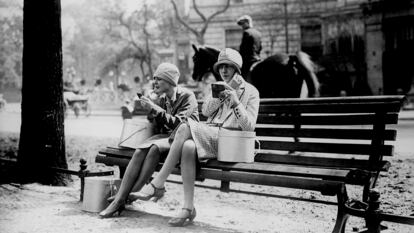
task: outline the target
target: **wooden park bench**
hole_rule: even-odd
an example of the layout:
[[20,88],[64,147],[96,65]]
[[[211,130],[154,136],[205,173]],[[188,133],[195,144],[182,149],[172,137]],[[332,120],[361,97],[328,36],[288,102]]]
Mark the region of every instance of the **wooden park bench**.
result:
[[[235,182],[316,191],[320,192],[324,195],[337,197],[337,202],[320,201],[320,203],[335,204],[338,208],[337,217],[333,232],[343,232],[349,215],[364,217],[367,221],[368,228],[378,228],[381,221],[377,214],[367,214],[379,209],[374,207],[378,202],[378,192],[372,191],[381,172],[386,172],[390,166],[390,162],[385,159],[393,155],[393,145],[388,143],[396,140],[396,130],[387,128],[391,125],[397,124],[403,96],[371,96],[369,97],[344,97],[301,99],[261,99],[256,131],[261,144],[260,152],[255,156],[255,163],[234,163],[222,162],[212,159],[202,164],[197,179],[206,179],[219,180],[221,184],[220,190],[226,192],[235,190],[230,189],[230,184]],[[122,176],[134,150],[121,148],[106,147],[100,150],[96,158],[96,163],[103,163],[109,166],[118,165]],[[353,185],[359,188],[362,199],[357,201],[350,201],[347,192],[346,185]],[[179,168],[175,168],[173,174],[180,174]],[[237,190],[238,192],[251,193],[247,191]],[[319,202],[314,200],[307,201]]]

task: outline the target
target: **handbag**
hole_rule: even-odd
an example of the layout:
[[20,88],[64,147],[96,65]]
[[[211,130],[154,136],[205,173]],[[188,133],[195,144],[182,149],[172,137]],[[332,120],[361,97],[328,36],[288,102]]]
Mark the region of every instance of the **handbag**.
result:
[[[217,160],[224,162],[239,162],[250,163],[254,162],[254,158],[256,154],[260,151],[260,141],[256,137],[255,131],[244,131],[224,128],[220,127],[218,134],[218,155]],[[258,142],[259,148],[256,152],[255,147],[255,142]]]
[[138,118],[133,118],[131,119],[125,119],[124,122],[120,138],[118,145],[119,147],[123,147],[136,149],[140,144],[155,134],[155,129],[154,124],[150,122],[146,119]]
[[[224,162],[242,162],[249,163],[254,162],[254,156],[258,153],[255,149],[255,142],[257,142],[259,146],[259,152],[260,150],[260,142],[256,138],[256,133],[253,131],[243,131],[239,129],[231,129],[223,127],[224,123],[228,120],[233,113],[233,111],[230,111],[221,123],[212,123],[213,119],[217,116],[218,109],[214,114],[210,122],[206,122],[211,126],[219,128],[218,135],[218,145],[217,160]],[[244,95],[245,91],[244,89],[238,100],[241,100],[241,97]]]

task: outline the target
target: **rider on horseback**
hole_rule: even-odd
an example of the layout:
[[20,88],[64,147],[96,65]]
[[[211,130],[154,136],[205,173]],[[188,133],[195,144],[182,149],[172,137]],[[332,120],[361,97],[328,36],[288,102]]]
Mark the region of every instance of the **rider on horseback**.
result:
[[259,31],[253,28],[253,24],[252,19],[249,15],[243,15],[237,20],[237,24],[244,30],[239,50],[243,60],[243,65],[241,70],[243,78],[248,79],[248,74],[252,65],[260,60],[260,53],[262,48],[261,41],[261,35]]

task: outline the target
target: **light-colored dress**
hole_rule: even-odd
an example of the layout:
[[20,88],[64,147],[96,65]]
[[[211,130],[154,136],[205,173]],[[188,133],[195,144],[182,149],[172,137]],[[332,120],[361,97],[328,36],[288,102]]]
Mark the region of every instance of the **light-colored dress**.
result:
[[154,123],[157,130],[156,134],[146,140],[140,144],[137,148],[140,149],[144,149],[149,148],[153,145],[157,145],[162,155],[167,154],[170,148],[170,144],[169,139],[170,135],[175,128],[184,121],[190,119],[197,123],[199,119],[198,114],[198,105],[197,101],[193,92],[187,89],[178,86],[176,93],[172,99],[167,98],[165,95],[161,96],[158,105],[163,109],[155,109],[150,112],[147,118]]
[[[202,108],[202,114],[208,117],[207,123],[218,124],[225,128],[230,128],[248,131],[254,131],[255,126],[257,119],[259,107],[260,99],[258,90],[253,86],[245,81],[240,75],[236,74],[230,82],[235,82],[239,83],[236,93],[241,103],[232,109],[228,101],[222,101],[217,98],[212,98],[211,94],[207,96]],[[195,143],[198,157],[200,160],[210,158],[217,158],[218,146],[218,135],[219,127],[215,127],[205,123],[202,123],[189,119],[188,123],[193,139]]]

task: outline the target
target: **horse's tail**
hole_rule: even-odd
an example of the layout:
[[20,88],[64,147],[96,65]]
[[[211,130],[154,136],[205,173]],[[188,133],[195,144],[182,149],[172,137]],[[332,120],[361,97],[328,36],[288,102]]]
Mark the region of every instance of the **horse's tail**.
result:
[[296,53],[298,64],[301,66],[306,70],[307,74],[307,76],[311,79],[305,79],[305,80],[307,84],[309,93],[309,97],[316,97],[320,96],[319,90],[320,86],[319,82],[314,71],[315,69],[315,65],[308,54],[301,51],[299,51]]

